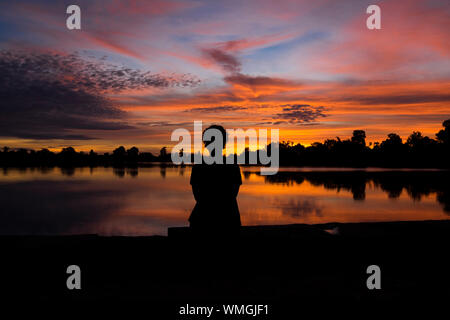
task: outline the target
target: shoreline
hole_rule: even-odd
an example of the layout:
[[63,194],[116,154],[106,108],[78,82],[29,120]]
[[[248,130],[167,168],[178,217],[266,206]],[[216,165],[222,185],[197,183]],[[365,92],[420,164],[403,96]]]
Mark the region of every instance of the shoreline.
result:
[[[264,225],[259,225],[241,226],[240,231],[240,236],[245,238],[258,237],[270,237],[280,238],[287,237],[291,238],[297,236],[303,237],[308,236],[370,236],[378,237],[389,236],[389,237],[411,235],[416,231],[427,232],[433,229],[441,231],[450,231],[450,215],[448,219],[432,220],[408,220],[386,221],[354,222],[332,222],[313,224],[300,223],[296,224]],[[0,244],[2,240],[23,238],[32,240],[41,239],[125,239],[175,239],[189,238],[191,236],[189,226],[181,227],[168,227],[168,235],[120,235],[86,234],[63,234],[59,235],[49,234],[39,234],[35,235],[31,234],[0,234]]]

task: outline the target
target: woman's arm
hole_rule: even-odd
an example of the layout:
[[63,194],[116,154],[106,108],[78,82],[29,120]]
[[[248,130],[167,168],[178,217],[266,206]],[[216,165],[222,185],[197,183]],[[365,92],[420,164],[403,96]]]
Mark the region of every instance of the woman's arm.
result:
[[194,199],[198,202],[200,200],[200,196],[201,192],[200,191],[200,187],[198,185],[194,184],[192,186],[193,196],[194,194]]
[[236,184],[238,185],[233,185],[232,188],[232,195],[235,199],[236,198],[239,192],[240,186],[241,185]]

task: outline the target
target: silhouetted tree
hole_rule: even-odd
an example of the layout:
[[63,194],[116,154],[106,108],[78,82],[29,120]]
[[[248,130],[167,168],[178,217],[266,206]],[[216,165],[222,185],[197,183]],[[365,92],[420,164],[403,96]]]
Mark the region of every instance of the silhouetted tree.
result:
[[381,147],[380,143],[378,142],[374,142],[373,146],[373,150],[375,151],[379,151]]
[[122,146],[121,146],[117,148],[113,151],[113,156],[117,157],[118,158],[124,158],[126,154],[126,151],[124,147]]
[[42,149],[36,152],[36,161],[40,164],[50,164],[54,162],[54,160],[55,154],[47,149],[45,148]]
[[353,133],[353,135],[351,139],[351,142],[357,144],[364,146],[366,146],[366,142],[365,141],[366,135],[364,130],[354,130]]
[[169,154],[167,151],[167,147],[163,147],[160,149],[159,160],[159,161],[166,162],[170,162],[171,160],[170,152]]
[[63,148],[61,151],[61,154],[65,154],[70,155],[76,154],[76,152],[74,148],[72,147],[65,147],[67,148]]
[[90,167],[91,166],[93,166],[98,164],[99,158],[96,152],[93,152],[95,151],[91,149],[88,155],[88,159]]
[[126,149],[122,146],[120,146],[113,151],[113,160],[116,165],[123,165],[123,164],[125,160],[126,153]]
[[126,159],[130,162],[136,163],[138,160],[139,153],[139,149],[138,148],[133,146],[133,147],[127,150],[127,155],[128,159]]
[[420,152],[422,152],[426,150],[426,149],[430,149],[430,147],[436,144],[436,141],[426,136],[424,136],[419,132],[414,132],[408,137],[407,141],[407,145],[413,149],[413,151]]
[[[184,150],[185,149],[181,148],[178,154],[181,160],[182,158],[183,159],[184,151]],[[182,164],[184,164],[183,160],[182,160]]]
[[162,147],[160,150],[160,156],[161,158],[165,158],[167,155],[167,149],[166,147]]
[[437,139],[441,142],[445,144],[450,144],[450,119],[446,120],[442,123],[444,129],[439,131],[436,135]]
[[62,149],[58,156],[59,156],[60,161],[61,165],[66,166],[70,166],[74,165],[77,159],[77,153],[73,147],[67,147]]
[[387,139],[381,143],[381,147],[386,148],[393,147],[397,147],[403,144],[402,141],[401,137],[397,134],[393,133],[389,133],[391,134],[388,134],[388,139]]
[[388,134],[388,138],[382,142],[380,146],[382,151],[390,154],[394,153],[397,154],[405,151],[405,146],[402,141],[401,137],[397,134],[393,133],[389,133],[391,134]]
[[408,137],[406,144],[410,147],[414,149],[418,149],[419,148],[423,145],[423,141],[424,137],[422,136],[421,132],[415,131]]
[[[327,139],[323,142],[315,142],[307,147],[291,141],[285,141],[276,144],[272,143],[265,147],[270,155],[275,147],[279,150],[281,165],[304,166],[319,166],[364,167],[368,166],[391,167],[427,167],[450,168],[450,118],[442,123],[444,129],[440,130],[436,135],[437,140],[424,136],[419,131],[414,131],[404,144],[399,134],[389,133],[387,139],[380,143],[376,142],[370,147],[366,146],[366,133],[362,130],[354,130],[351,139],[341,140],[338,136],[334,139]],[[164,146],[157,157],[148,152],[140,153],[138,148],[132,147],[127,150],[122,146],[115,149],[111,154],[107,152],[99,155],[92,150],[88,153],[78,152],[72,147],[63,148],[59,153],[54,153],[45,148],[36,152],[30,149],[4,147],[0,151],[0,166],[6,167],[11,166],[23,167],[28,166],[58,166],[62,167],[79,166],[114,165],[125,166],[142,162],[150,162],[154,161],[171,162],[170,154]],[[254,151],[244,150],[247,160],[250,155],[258,154],[261,150]],[[238,154],[231,154],[227,157],[234,157],[236,163]],[[194,160],[194,154],[190,153],[191,160]],[[180,151],[180,156],[184,155],[184,150]]]
[[339,137],[336,138],[338,139],[329,139],[325,140],[323,144],[326,148],[328,150],[333,150],[339,146],[337,145],[341,143],[341,141]]

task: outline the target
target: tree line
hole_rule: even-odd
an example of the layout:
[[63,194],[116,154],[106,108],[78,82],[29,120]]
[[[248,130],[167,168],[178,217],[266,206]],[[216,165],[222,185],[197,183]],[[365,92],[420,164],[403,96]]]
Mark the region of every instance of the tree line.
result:
[[414,131],[404,142],[398,134],[392,133],[388,134],[386,140],[367,145],[365,131],[361,130],[354,130],[351,139],[342,140],[338,137],[335,139],[328,139],[323,142],[316,142],[307,147],[289,141],[280,143],[280,164],[285,166],[289,165],[302,166],[326,166],[349,167],[411,167],[450,168],[450,118],[442,123],[444,128],[437,133],[435,139],[423,135],[418,131]]
[[140,152],[138,148],[134,146],[128,149],[122,146],[120,146],[111,153],[105,153],[101,154],[97,153],[93,150],[89,152],[77,151],[72,147],[62,148],[61,152],[53,152],[45,148],[38,151],[27,149],[12,149],[8,147],[4,147],[0,153],[0,165],[5,166],[59,166],[63,167],[78,166],[121,166],[136,165],[141,162],[145,162],[168,161],[166,153],[162,151],[160,156],[156,156],[149,152]]
[[[315,142],[306,147],[299,143],[294,143],[290,141],[284,141],[276,145],[268,145],[269,153],[273,147],[279,147],[280,165],[285,166],[371,167],[411,167],[450,168],[450,118],[442,123],[444,128],[437,133],[434,139],[423,135],[418,131],[414,131],[404,142],[398,134],[390,133],[384,141],[367,145],[365,130],[354,130],[351,138],[342,140],[338,137],[334,139],[328,139],[323,142]],[[149,152],[140,152],[137,147],[126,148],[121,146],[108,153],[98,154],[92,150],[88,152],[78,152],[72,147],[63,148],[60,152],[53,152],[45,148],[38,151],[21,148],[17,149],[5,147],[0,151],[0,166],[6,166],[111,166],[135,166],[141,163],[162,162],[166,163],[171,162],[170,152],[164,146],[160,151],[159,155],[155,155]],[[246,149],[245,153],[248,160],[250,152],[260,152]]]

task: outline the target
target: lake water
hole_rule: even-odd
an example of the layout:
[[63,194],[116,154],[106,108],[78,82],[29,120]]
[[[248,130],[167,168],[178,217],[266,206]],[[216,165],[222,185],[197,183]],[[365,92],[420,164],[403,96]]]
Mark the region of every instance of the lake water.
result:
[[[194,205],[194,201],[189,183],[191,167],[163,167],[156,166],[136,169],[92,168],[60,169],[1,169],[0,174],[0,198],[2,207],[0,217],[0,234],[46,234],[50,235],[95,233],[105,235],[167,235],[167,227],[188,225],[187,220]],[[385,221],[408,220],[450,219],[448,171],[414,171],[356,170],[323,168],[319,169],[297,169],[283,168],[276,176],[260,176],[258,168],[241,167],[243,182],[238,197],[238,202],[243,225],[260,225],[306,223]]]

